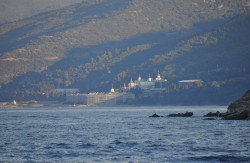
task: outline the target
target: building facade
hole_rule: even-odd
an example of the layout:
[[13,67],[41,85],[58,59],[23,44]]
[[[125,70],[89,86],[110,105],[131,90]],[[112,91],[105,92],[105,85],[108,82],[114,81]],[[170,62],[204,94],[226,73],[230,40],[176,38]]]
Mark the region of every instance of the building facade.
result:
[[82,104],[91,106],[100,105],[106,105],[110,106],[113,105],[124,104],[128,102],[132,101],[135,99],[135,95],[131,93],[124,93],[114,92],[106,93],[102,93],[94,92],[96,93],[82,94],[70,94],[66,96],[66,101],[67,103],[78,104]]
[[134,81],[131,78],[130,84],[129,82],[128,87],[125,87],[123,88],[129,90],[135,88],[139,88],[145,91],[148,90],[146,91],[153,90],[160,90],[158,89],[162,90],[165,89],[167,83],[167,79],[162,79],[160,74],[158,71],[157,77],[154,79],[153,80],[149,74],[149,79],[142,79],[140,75],[139,75],[138,79]]
[[69,88],[64,88],[66,89],[56,89],[52,90],[52,94],[59,96],[70,94],[74,94],[79,93],[79,89],[71,88],[67,89]]
[[146,96],[153,95],[157,93],[161,92],[166,89],[167,81],[166,79],[162,79],[162,78],[159,72],[158,73],[156,79],[152,79],[150,75],[149,75],[148,79],[142,79],[140,75],[139,74],[138,80],[133,81],[132,78],[127,88],[125,83],[124,82],[124,87],[119,91],[121,92],[116,92],[112,85],[110,92],[106,93],[97,92],[86,94],[73,93],[71,94],[66,94],[66,101],[67,103],[76,104],[82,104],[90,106],[102,105],[111,106],[121,104],[125,104],[131,102],[135,100],[135,94],[131,93],[133,92],[135,93],[133,90],[138,88],[141,89]]

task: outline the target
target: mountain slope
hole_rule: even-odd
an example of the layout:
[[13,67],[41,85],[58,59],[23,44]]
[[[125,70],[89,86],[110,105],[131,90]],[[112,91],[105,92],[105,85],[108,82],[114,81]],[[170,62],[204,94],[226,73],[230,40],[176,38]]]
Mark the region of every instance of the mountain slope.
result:
[[72,4],[81,2],[83,0],[75,0],[71,1],[65,0],[20,0],[1,0],[0,3],[0,24],[9,23],[7,22],[17,21],[21,19],[23,19],[27,17],[30,17],[39,13],[42,12],[58,9]]
[[84,2],[63,9],[41,14],[25,20],[0,26],[0,39],[5,41],[0,41],[1,51],[0,69],[1,83],[10,83],[1,88],[2,100],[17,98],[32,97],[53,88],[72,87],[79,87],[82,92],[99,91],[107,91],[112,83],[117,87],[141,74],[145,79],[149,73],[155,74],[159,69],[163,76],[171,81],[198,78],[206,81],[208,87],[214,85],[221,87],[236,83],[241,85],[239,92],[246,88],[249,77],[248,51],[249,47],[249,9],[247,1],[206,1],[190,0],[166,1],[136,0],[126,1],[104,0],[100,1]]
[[[163,32],[175,31],[181,29],[191,28],[194,23],[202,21],[216,20],[233,15],[238,13],[245,12],[246,8],[246,1],[241,1],[237,2],[231,1],[223,2],[219,1],[214,2],[184,1],[158,1],[156,4],[149,0],[141,1],[110,1],[98,1],[84,2],[79,5],[75,5],[64,9],[46,13],[39,15],[23,21],[3,25],[0,29],[1,39],[0,45],[1,49],[1,65],[9,65],[23,64],[27,65],[33,63],[38,66],[33,66],[29,67],[25,66],[17,70],[12,68],[12,76],[8,72],[2,71],[0,75],[2,79],[6,82],[11,78],[21,73],[32,71],[41,71],[45,69],[55,61],[60,59],[66,55],[68,50],[73,48],[100,44],[109,41],[114,41],[121,40],[143,33],[165,31]],[[218,8],[223,3],[224,7]],[[11,58],[17,58],[15,61]]]

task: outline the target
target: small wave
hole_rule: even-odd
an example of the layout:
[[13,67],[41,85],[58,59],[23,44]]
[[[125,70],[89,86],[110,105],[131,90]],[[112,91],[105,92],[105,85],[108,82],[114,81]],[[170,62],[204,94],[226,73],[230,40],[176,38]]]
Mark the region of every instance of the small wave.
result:
[[222,162],[248,162],[250,158],[248,157],[244,157],[238,156],[240,157],[232,156],[224,155],[221,155],[217,156],[209,156],[193,157],[188,158],[195,161],[215,161],[219,162],[217,161]]
[[214,148],[216,147],[211,147],[207,146],[205,147],[201,147],[197,146],[199,147],[192,146],[191,149],[193,151],[197,151],[201,152],[201,151],[205,152],[209,151],[218,152],[225,152],[225,149],[218,147]]
[[65,155],[65,156],[70,157],[77,157],[81,154],[73,152],[72,153],[66,154]]
[[151,144],[153,145],[149,145],[145,147],[152,148],[158,148],[167,147],[165,145],[159,144]]
[[12,143],[6,142],[5,141],[4,145],[10,145]]
[[44,149],[52,149],[52,147],[51,146],[48,146],[44,147]]
[[160,152],[164,151],[165,152],[170,150],[168,146],[160,144],[153,144],[151,145],[145,146],[147,150],[154,151],[162,151]]
[[135,130],[139,129],[139,127],[132,127],[131,129]]
[[143,152],[146,154],[151,154],[153,152],[151,150],[147,150]]
[[28,135],[25,137],[30,138],[32,138],[34,136],[30,134],[26,134]]
[[129,147],[133,147],[139,144],[136,142],[128,142],[124,144]]
[[89,148],[95,146],[94,144],[87,143],[83,143],[79,145],[81,148]]
[[118,140],[116,140],[112,143],[110,144],[114,144],[118,145],[124,143]]
[[22,158],[24,159],[28,159],[28,160],[32,159],[30,156],[26,155]]
[[69,144],[63,143],[51,143],[51,146],[44,147],[49,149],[54,147],[50,147],[52,146],[56,146],[60,148],[66,149],[70,149],[71,147],[70,148]]
[[40,116],[33,115],[31,116],[27,116],[27,118],[38,118]]
[[49,157],[52,158],[62,158],[63,154],[57,153],[52,153],[54,154],[49,154]]
[[156,129],[165,129],[165,127],[156,127]]
[[144,142],[144,143],[149,144],[151,144],[153,142],[149,140],[145,141]]
[[125,147],[133,147],[137,145],[138,145],[138,143],[133,141],[125,142],[123,142],[119,140],[115,140],[115,141],[111,143],[111,145],[114,144],[115,145],[119,145]]

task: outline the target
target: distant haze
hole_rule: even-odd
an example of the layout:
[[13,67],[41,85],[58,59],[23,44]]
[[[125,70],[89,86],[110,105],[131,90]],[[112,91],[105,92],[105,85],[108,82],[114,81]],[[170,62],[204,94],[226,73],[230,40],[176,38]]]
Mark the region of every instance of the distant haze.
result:
[[64,7],[72,4],[81,2],[83,0],[0,0],[0,24],[2,24],[8,22],[14,21],[28,17],[32,16],[39,13]]

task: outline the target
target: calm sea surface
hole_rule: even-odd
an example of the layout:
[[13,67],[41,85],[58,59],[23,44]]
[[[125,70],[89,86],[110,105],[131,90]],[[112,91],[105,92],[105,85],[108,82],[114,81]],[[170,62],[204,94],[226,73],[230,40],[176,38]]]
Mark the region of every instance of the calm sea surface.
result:
[[[202,106],[189,107],[179,106],[162,107],[94,107],[72,108],[34,108],[12,109],[0,109],[0,162],[250,162],[250,121],[225,121],[218,119],[211,121],[205,121],[202,116],[210,111],[214,112],[217,111],[226,112],[226,107],[222,106],[210,106],[206,107]],[[187,111],[195,112],[193,117],[172,117],[150,118],[149,116],[155,113],[165,116],[171,113],[183,113]]]

